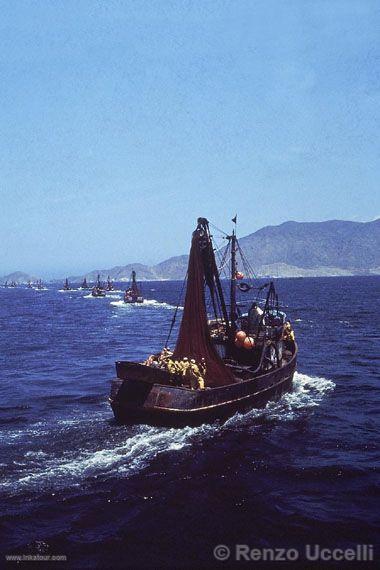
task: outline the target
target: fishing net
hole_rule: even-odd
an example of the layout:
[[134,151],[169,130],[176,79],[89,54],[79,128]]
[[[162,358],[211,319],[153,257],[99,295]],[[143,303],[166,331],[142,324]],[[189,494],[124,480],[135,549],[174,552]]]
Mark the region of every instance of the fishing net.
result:
[[173,357],[179,360],[185,357],[201,362],[203,357],[206,364],[206,386],[214,387],[234,383],[234,377],[218,354],[211,340],[208,328],[205,295],[205,281],[209,287],[212,295],[214,286],[213,282],[214,252],[204,224],[201,221],[193,234],[188,267],[188,280],[183,315],[178,337]]

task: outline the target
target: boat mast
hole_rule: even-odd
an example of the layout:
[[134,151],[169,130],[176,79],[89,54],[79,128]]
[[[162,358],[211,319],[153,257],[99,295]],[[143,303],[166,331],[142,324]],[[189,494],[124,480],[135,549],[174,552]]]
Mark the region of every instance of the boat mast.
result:
[[138,295],[139,293],[139,291],[136,280],[136,274],[135,270],[132,270],[132,279],[131,288],[134,294]]
[[237,269],[236,264],[236,234],[234,229],[230,237],[231,243],[231,272],[230,295],[230,313],[231,329],[233,333],[236,329],[236,316],[237,318],[236,309],[236,273]]
[[[223,319],[224,319],[227,333],[229,333],[230,329],[229,319],[223,292],[222,286],[220,281],[220,277],[215,258],[212,239],[209,228],[209,223],[207,219],[203,218],[198,218],[198,224],[203,224],[209,243],[210,251],[212,254],[210,257],[211,267],[214,277],[217,291],[219,298]],[[214,298],[213,301],[214,304]]]

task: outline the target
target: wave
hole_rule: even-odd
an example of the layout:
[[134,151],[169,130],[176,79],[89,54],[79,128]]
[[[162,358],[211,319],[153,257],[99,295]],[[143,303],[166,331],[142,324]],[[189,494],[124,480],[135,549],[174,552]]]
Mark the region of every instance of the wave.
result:
[[106,297],[104,296],[96,297],[91,294],[93,293],[89,293],[89,294],[83,296],[83,299],[105,299]]
[[30,408],[30,406],[26,404],[16,404],[18,405],[10,406],[0,406],[0,413],[1,411],[20,410],[25,410]]
[[[170,304],[152,299],[148,300],[145,299],[143,303],[130,304],[126,303],[122,300],[110,302],[110,304],[116,307],[119,307],[130,310],[138,307],[139,308],[153,307],[154,308],[169,309],[171,310],[177,308]],[[183,310],[183,307],[179,307],[179,310]]]
[[[237,414],[222,424],[218,423],[193,428],[187,427],[181,429],[152,427],[146,425],[138,426],[118,426],[109,423],[110,413],[107,405],[96,417],[82,416],[59,422],[54,428],[54,437],[59,437],[59,448],[64,449],[63,453],[51,452],[49,448],[27,452],[17,470],[2,484],[13,492],[28,490],[38,491],[55,488],[65,488],[71,485],[81,484],[89,477],[99,478],[132,476],[147,467],[156,457],[169,453],[176,453],[200,440],[209,439],[235,429],[257,429],[257,423],[293,421],[307,410],[319,405],[325,395],[335,387],[334,381],[319,377],[312,377],[305,374],[296,372],[294,378],[294,387],[292,392],[285,394],[278,402],[269,402],[264,409],[255,409],[245,414]],[[94,442],[94,431],[98,431],[93,448],[72,449],[68,442],[80,438],[84,446],[91,446],[91,435]],[[34,436],[46,434],[47,425],[42,422],[33,426]]]
[[[155,457],[164,452],[183,448],[192,428],[176,431],[175,429],[162,431],[158,428],[150,428],[145,426],[140,428],[140,432],[129,438],[122,444],[105,448],[97,451],[85,451],[76,456],[63,461],[56,466],[51,465],[48,475],[56,477],[69,475],[86,476],[91,476],[100,472],[104,475],[111,470],[119,473],[130,474],[144,467]],[[31,477],[45,477],[46,473],[27,476],[19,481],[27,480]]]
[[283,395],[279,401],[269,401],[265,408],[261,409],[254,409],[245,414],[237,414],[228,420],[225,425],[229,425],[237,421],[247,422],[253,419],[257,420],[260,419],[270,421],[287,421],[296,419],[304,412],[319,405],[325,395],[335,387],[335,382],[322,377],[313,377],[303,373],[295,372],[293,382],[293,390]]
[[106,293],[106,295],[105,296],[95,297],[90,293],[86,295],[83,296],[83,299],[103,299],[107,298],[108,299],[112,298],[116,299],[120,299],[120,295],[119,295],[115,292],[111,292],[113,293]]
[[[177,451],[190,444],[191,436],[203,428],[184,428],[180,430],[173,429],[157,428],[146,426],[136,426],[133,434],[125,439],[125,429],[119,428],[122,442],[115,445],[112,435],[108,434],[109,440],[105,444],[103,449],[71,451],[64,452],[63,456],[59,457],[53,454],[41,450],[25,454],[22,462],[17,463],[19,470],[16,481],[13,476],[7,480],[3,481],[3,487],[8,487],[14,492],[26,490],[40,491],[62,488],[81,483],[89,477],[125,476],[132,475],[147,466],[156,456],[166,453]],[[67,430],[79,427],[74,420],[67,422]]]
[[338,322],[343,325],[350,328],[353,328],[353,326],[349,321],[345,320],[339,320]]

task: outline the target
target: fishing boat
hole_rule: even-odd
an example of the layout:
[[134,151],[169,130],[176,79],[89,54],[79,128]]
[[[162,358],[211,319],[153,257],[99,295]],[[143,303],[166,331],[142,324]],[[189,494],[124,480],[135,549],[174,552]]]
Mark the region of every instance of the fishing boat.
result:
[[110,276],[108,276],[107,279],[106,287],[106,291],[108,291],[109,292],[114,290],[114,287],[112,282],[110,278]]
[[35,287],[35,289],[40,291],[42,290],[46,290],[46,289],[43,284],[42,279],[38,279],[40,280],[37,280]]
[[81,285],[81,289],[82,289],[86,290],[90,288],[87,282],[87,280],[85,276],[84,278]]
[[63,290],[66,291],[70,291],[71,289],[68,279],[69,278],[66,278],[63,286]]
[[33,285],[31,281],[29,280],[26,287],[30,289],[34,288],[33,287]]
[[136,273],[133,269],[131,276],[130,284],[124,295],[124,303],[131,304],[139,303],[143,303],[144,301],[141,291],[137,283],[136,278]]
[[[238,412],[243,413],[255,408],[262,408],[271,400],[275,400],[291,389],[297,358],[297,346],[291,326],[280,307],[274,283],[270,282],[259,286],[242,281],[243,273],[238,270],[236,258],[238,251],[242,254],[235,230],[226,237],[228,241],[222,264],[229,258],[229,278],[227,282],[221,279],[208,222],[205,218],[199,218],[192,239],[188,267],[185,302],[177,340],[173,353],[166,347],[160,355],[152,355],[143,363],[128,361],[116,361],[116,377],[111,384],[110,403],[117,422],[172,426],[198,425],[226,419]],[[237,291],[243,293],[254,293],[256,297],[247,310],[237,301]],[[187,373],[190,363],[195,369],[201,369],[203,377],[195,388]],[[175,322],[177,307],[170,328],[169,339]],[[228,284],[229,300],[225,291]]]
[[98,274],[96,283],[92,290],[91,295],[94,297],[105,297],[106,293],[106,292],[102,283],[100,280],[100,274]]

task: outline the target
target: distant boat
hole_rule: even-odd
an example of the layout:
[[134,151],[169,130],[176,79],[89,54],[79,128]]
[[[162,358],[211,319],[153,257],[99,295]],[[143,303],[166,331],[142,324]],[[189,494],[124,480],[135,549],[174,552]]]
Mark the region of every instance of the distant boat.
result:
[[44,290],[45,288],[43,284],[42,279],[38,279],[40,280],[37,280],[35,287],[36,290]]
[[143,303],[144,300],[140,290],[136,281],[136,273],[133,269],[131,276],[131,281],[129,287],[125,292],[124,297],[124,302],[128,304]]
[[32,289],[33,287],[33,285],[31,281],[29,280],[27,284],[27,288]]
[[87,280],[85,276],[81,285],[81,289],[88,289],[90,288],[87,282]]
[[14,288],[16,288],[18,285],[16,281],[11,281],[11,283],[7,286]]
[[69,284],[68,278],[66,278],[64,283],[63,288],[64,291],[68,291],[72,289],[71,288]]
[[110,278],[110,277],[109,275],[107,279],[106,290],[109,291],[113,291],[114,289],[113,284]]
[[93,297],[105,297],[106,293],[103,285],[100,280],[100,274],[98,274],[96,283],[92,290],[92,293],[91,293]]

